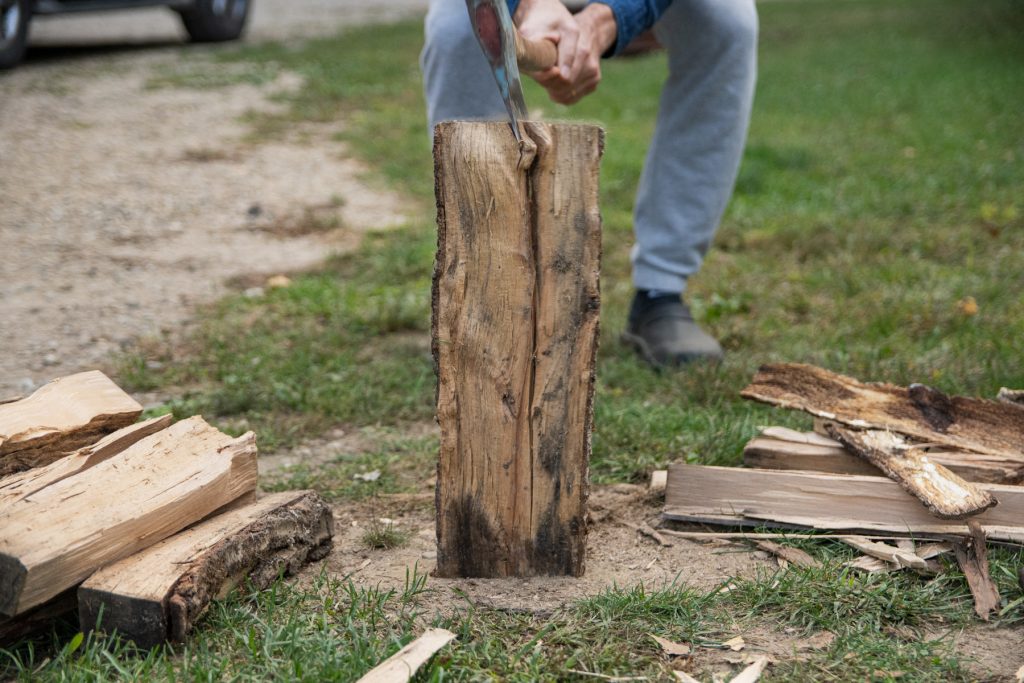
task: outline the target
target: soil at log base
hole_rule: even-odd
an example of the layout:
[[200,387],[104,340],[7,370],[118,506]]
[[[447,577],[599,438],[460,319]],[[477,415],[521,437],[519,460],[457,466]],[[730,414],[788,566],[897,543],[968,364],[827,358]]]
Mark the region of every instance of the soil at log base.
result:
[[[183,58],[177,17],[161,9],[68,16],[37,21],[25,64],[0,76],[0,240],[0,398],[27,393],[47,379],[98,366],[135,339],[180,329],[198,304],[224,293],[226,280],[249,274],[269,275],[315,266],[331,252],[354,248],[362,231],[392,226],[404,220],[402,199],[359,180],[362,169],[332,137],[343,123],[303,127],[292,139],[260,144],[242,142],[249,129],[238,118],[248,111],[274,108],[270,95],[302,85],[299,78],[287,73],[268,84],[206,89],[150,88],[146,82]],[[248,40],[259,40],[332,33],[344,25],[404,15],[424,9],[425,0],[377,3],[372,0],[256,0]],[[322,223],[338,222],[338,230],[296,235],[273,228],[297,222],[312,208]]]

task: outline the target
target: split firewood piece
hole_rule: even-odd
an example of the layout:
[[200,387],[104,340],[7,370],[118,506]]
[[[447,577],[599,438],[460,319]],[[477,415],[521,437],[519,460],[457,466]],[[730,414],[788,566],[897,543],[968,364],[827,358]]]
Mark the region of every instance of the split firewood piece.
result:
[[6,509],[0,523],[0,613],[13,617],[77,584],[100,567],[133,554],[177,532],[255,489],[257,474],[255,435],[250,432],[235,439],[208,425],[201,417],[190,418],[145,438],[120,453],[76,475],[63,479],[22,498]]
[[[916,500],[888,478],[780,470],[767,470],[675,464],[670,469],[663,518],[726,525],[762,525],[766,522],[817,529],[854,532],[869,536],[878,532],[923,535],[959,535],[967,531],[963,523],[937,519]],[[981,484],[982,488],[999,499],[1001,504],[976,516],[990,538],[1024,543],[1024,487],[988,484]]]
[[[751,468],[800,470],[876,476],[881,473],[874,465],[848,451],[839,441],[815,432],[800,432],[781,427],[767,427],[743,448],[744,465]],[[1024,461],[964,451],[927,449],[927,454],[930,460],[945,467],[970,482],[1013,484],[1024,480]]]
[[420,668],[433,657],[435,653],[457,637],[453,632],[439,628],[431,628],[359,679],[356,683],[407,683]]
[[968,524],[970,536],[953,544],[953,547],[958,563],[965,575],[975,603],[975,611],[982,620],[988,621],[990,613],[998,608],[1000,601],[998,589],[990,576],[987,556],[986,535],[980,524],[972,519]]
[[437,575],[447,577],[493,577],[543,575],[583,575],[586,552],[586,509],[599,310],[600,215],[598,209],[598,176],[604,136],[597,126],[527,122],[523,126],[535,149],[517,143],[505,123],[459,121],[442,123],[435,128],[434,158],[439,233],[433,285],[432,347],[438,374],[437,416],[441,431],[437,487]]
[[731,679],[730,683],[756,683],[760,678],[763,672],[771,661],[767,655],[760,655],[748,666],[736,676]]
[[895,431],[928,443],[943,444],[959,449],[1002,456],[1016,460],[1024,460],[1021,436],[1024,431],[1024,413],[1015,406],[988,400],[947,395],[923,384],[913,384],[906,388],[887,384],[869,384],[813,366],[801,364],[769,364],[761,367],[749,386],[740,393],[743,397],[783,407],[802,410],[822,418],[864,429],[879,429]]
[[38,490],[83,471],[121,452],[136,442],[169,426],[173,419],[171,415],[164,415],[120,429],[104,437],[96,443],[79,449],[71,454],[44,466],[16,473],[0,479],[0,516],[8,506]]
[[247,581],[257,589],[267,588],[279,575],[291,575],[307,562],[322,558],[330,551],[333,533],[333,518],[329,506],[313,491],[294,491],[268,495],[251,504],[215,516],[129,557],[102,568],[83,583],[78,589],[80,625],[83,631],[99,628],[107,632],[115,630],[141,647],[153,647],[167,640],[183,641],[213,599],[222,597],[238,584]]
[[928,565],[925,559],[916,554],[885,543],[872,541],[862,536],[851,535],[840,539],[846,544],[865,554],[896,565],[896,566],[924,570],[928,569]]
[[835,424],[829,424],[827,430],[850,450],[875,466],[909,493],[917,498],[936,516],[943,519],[961,519],[978,514],[996,505],[997,501],[991,494],[966,481],[912,446],[901,436],[890,431],[874,430],[854,430]]
[[786,561],[804,568],[819,568],[822,566],[820,562],[804,551],[796,548],[779,544],[769,540],[756,540],[755,545],[759,548],[776,556]]
[[93,443],[106,434],[133,423],[143,411],[142,406],[99,371],[89,371],[57,379],[40,388],[27,398],[0,405],[0,476],[47,464],[78,448]]

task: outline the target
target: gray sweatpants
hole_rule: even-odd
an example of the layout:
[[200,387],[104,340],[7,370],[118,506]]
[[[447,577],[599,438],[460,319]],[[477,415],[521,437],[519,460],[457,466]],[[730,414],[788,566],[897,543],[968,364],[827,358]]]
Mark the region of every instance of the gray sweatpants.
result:
[[[669,75],[661,94],[658,118],[641,177],[634,210],[635,245],[632,254],[634,284],[638,289],[683,292],[688,278],[698,271],[732,192],[748,128],[756,74],[757,17],[754,0],[675,0],[654,28],[658,38],[668,51]],[[452,119],[503,119],[506,115],[498,90],[470,26],[465,0],[431,0],[425,24],[425,45],[421,57],[429,124]]]

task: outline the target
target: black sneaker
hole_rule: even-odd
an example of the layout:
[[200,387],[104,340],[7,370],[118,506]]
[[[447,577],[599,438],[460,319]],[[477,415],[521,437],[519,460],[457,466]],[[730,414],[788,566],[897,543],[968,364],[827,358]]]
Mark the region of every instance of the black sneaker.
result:
[[672,294],[650,297],[645,291],[638,291],[633,300],[626,329],[622,335],[622,341],[635,349],[647,362],[656,367],[677,366],[697,361],[719,361],[724,357],[720,344],[696,324],[689,309],[677,294]]

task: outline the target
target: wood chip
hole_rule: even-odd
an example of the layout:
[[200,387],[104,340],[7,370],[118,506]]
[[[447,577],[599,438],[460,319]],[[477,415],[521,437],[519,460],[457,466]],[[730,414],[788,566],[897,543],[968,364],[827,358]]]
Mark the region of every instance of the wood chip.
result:
[[722,643],[723,646],[733,651],[741,651],[745,646],[745,639],[741,636],[737,636]]
[[820,562],[804,551],[797,548],[781,545],[772,541],[766,540],[758,540],[754,542],[756,546],[786,561],[805,568],[819,568],[822,566]]
[[900,567],[907,567],[917,569],[927,569],[927,564],[925,560],[914,553],[880,542],[874,542],[862,536],[848,536],[841,539],[846,544],[868,555],[896,565]]
[[667,470],[656,470],[651,473],[649,488],[650,492],[656,494],[664,492],[667,482]]
[[963,571],[974,599],[976,612],[982,620],[988,621],[990,614],[998,608],[1000,601],[998,589],[990,577],[987,556],[986,536],[980,525],[973,520],[968,523],[970,533],[970,537],[953,545],[958,563]]
[[674,642],[653,634],[648,634],[652,639],[659,644],[663,652],[670,657],[690,656],[691,652],[691,647],[687,644]]
[[796,644],[796,649],[801,650],[818,650],[828,648],[835,641],[836,636],[833,632],[826,630],[822,630],[807,638],[803,639]]
[[842,564],[845,566],[870,573],[887,572],[897,571],[901,568],[893,563],[887,562],[878,558],[865,555],[863,555],[855,559]]
[[433,657],[435,653],[457,637],[453,632],[439,628],[431,628],[359,679],[357,683],[407,683],[420,668]]

